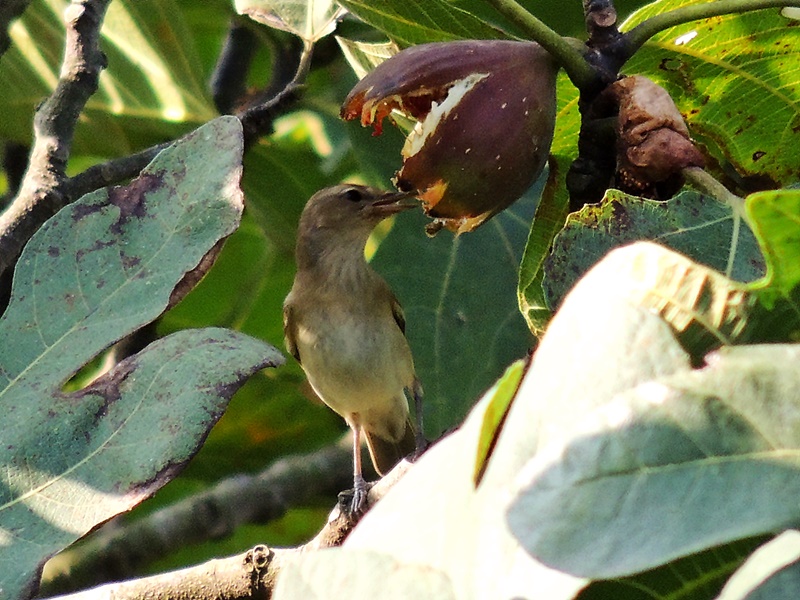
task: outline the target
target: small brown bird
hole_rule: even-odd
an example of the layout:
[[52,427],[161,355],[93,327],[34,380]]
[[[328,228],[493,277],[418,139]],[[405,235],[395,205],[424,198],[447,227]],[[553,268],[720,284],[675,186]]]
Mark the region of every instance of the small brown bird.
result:
[[[284,329],[287,348],[301,364],[313,389],[326,404],[344,418],[354,433],[354,494],[351,508],[354,513],[361,513],[367,494],[366,483],[362,475],[360,446],[361,432],[365,435],[373,463],[378,473],[384,474],[403,458],[421,446],[421,388],[415,374],[412,355],[404,334],[405,322],[402,309],[388,285],[365,260],[364,251],[368,237],[376,225],[388,216],[418,205],[407,193],[391,193],[364,186],[346,184],[323,189],[310,198],[300,218],[296,249],[297,273],[291,290],[284,303]],[[410,421],[406,391],[414,394],[420,438],[416,436]]]

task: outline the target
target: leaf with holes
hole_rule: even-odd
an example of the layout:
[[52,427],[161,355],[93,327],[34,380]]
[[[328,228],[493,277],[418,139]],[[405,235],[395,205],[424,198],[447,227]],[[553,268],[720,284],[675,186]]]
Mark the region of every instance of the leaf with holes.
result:
[[131,185],[97,191],[64,208],[38,231],[24,249],[15,272],[10,303],[0,322],[0,407],[4,416],[0,453],[0,596],[13,598],[31,594],[41,562],[100,523],[140,502],[168,481],[196,451],[236,389],[255,370],[281,362],[281,355],[270,346],[232,331],[213,329],[184,331],[155,342],[81,390],[67,394],[64,383],[105,348],[155,319],[184,292],[184,286],[205,271],[221,240],[237,228],[243,207],[241,188],[242,129],[237,119],[223,116],[162,151]]
[[711,198],[692,191],[687,191],[666,202],[650,201],[625,194],[616,190],[609,190],[600,205],[587,205],[580,211],[569,216],[565,228],[556,236],[552,250],[546,261],[543,287],[550,307],[557,307],[565,295],[580,277],[612,249],[639,240],[649,240],[665,245],[700,263],[724,273],[733,280],[747,282],[755,280],[765,275],[765,263],[754,235],[731,208]]

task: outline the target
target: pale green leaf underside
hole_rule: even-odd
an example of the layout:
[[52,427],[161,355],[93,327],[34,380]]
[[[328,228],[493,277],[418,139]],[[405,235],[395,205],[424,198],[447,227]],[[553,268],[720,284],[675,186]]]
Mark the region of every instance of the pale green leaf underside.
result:
[[330,0],[235,0],[235,8],[240,14],[244,14],[260,23],[295,34],[306,42],[312,43],[331,33],[335,29],[337,18],[343,13],[337,2]]
[[[524,546],[546,564],[578,576],[608,578],[629,575],[726,542],[778,530],[797,520],[798,471],[800,467],[800,403],[798,374],[800,370],[800,348],[790,345],[729,347],[713,357],[705,369],[683,371],[643,383],[608,400],[555,437],[550,449],[545,448],[528,464],[528,482],[510,512],[510,522]],[[647,345],[638,359],[647,362],[658,358],[647,356]],[[661,523],[654,534],[653,517]]]
[[275,590],[275,600],[336,600],[342,598],[375,598],[386,597],[387,591],[391,589],[391,596],[398,598],[413,598],[417,600],[451,600],[456,598],[449,578],[442,572],[428,566],[405,564],[389,555],[371,551],[336,548],[325,552],[307,553],[290,562],[282,572]]
[[731,577],[719,595],[718,600],[793,600],[800,597],[800,533],[796,530],[788,530],[757,549]]

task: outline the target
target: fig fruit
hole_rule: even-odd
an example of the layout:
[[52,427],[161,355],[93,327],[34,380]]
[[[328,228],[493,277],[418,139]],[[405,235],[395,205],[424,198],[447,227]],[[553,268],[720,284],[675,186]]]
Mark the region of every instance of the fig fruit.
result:
[[373,126],[375,136],[381,133],[383,120],[395,110],[418,121],[402,149],[403,163],[393,182],[402,191],[415,191],[427,214],[435,219],[429,230],[445,227],[458,233],[472,230],[516,201],[538,177],[545,165],[553,135],[556,106],[555,86],[557,67],[549,54],[535,42],[483,40],[467,40],[417,45],[402,51],[382,63],[354,87],[343,104],[340,115],[347,120],[359,118],[363,126]]

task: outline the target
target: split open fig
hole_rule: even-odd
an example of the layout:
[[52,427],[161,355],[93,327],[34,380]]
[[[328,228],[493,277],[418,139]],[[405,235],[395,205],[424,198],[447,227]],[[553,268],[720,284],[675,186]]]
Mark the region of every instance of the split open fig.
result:
[[402,151],[403,163],[395,178],[395,184],[401,191],[416,191],[426,213],[434,219],[434,228],[444,227],[459,233],[472,230],[516,201],[540,175],[546,163],[553,135],[556,107],[555,87],[557,67],[547,51],[534,42],[467,40],[417,45],[402,51],[381,64],[354,87],[343,104],[341,114],[344,119],[359,119],[364,126],[372,125],[377,136],[381,131],[383,119],[397,111],[416,120],[416,125],[408,137]]

